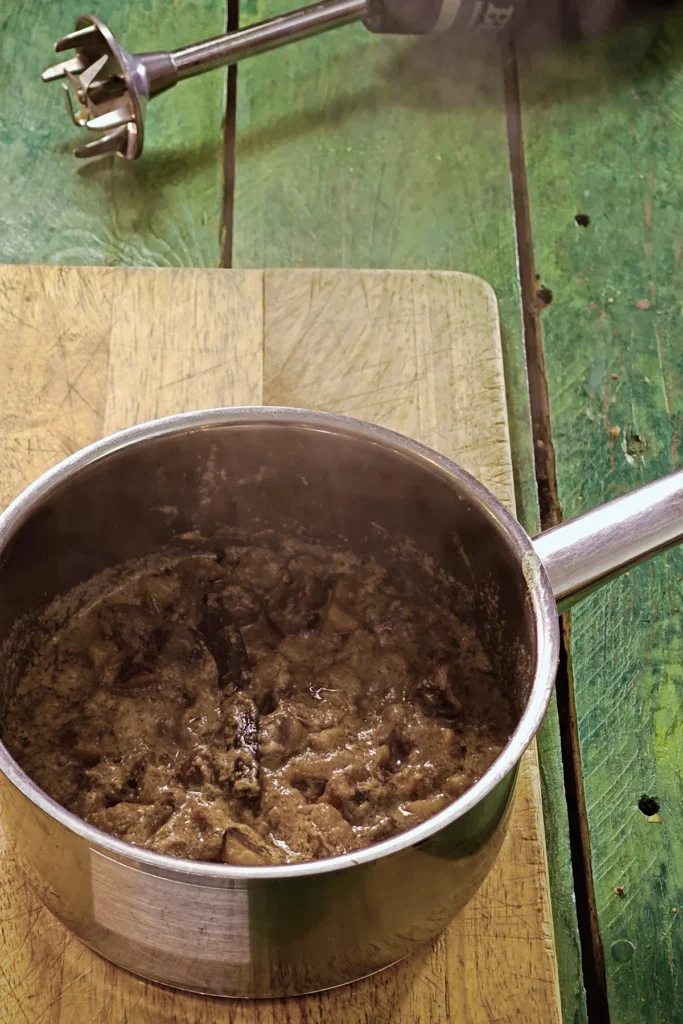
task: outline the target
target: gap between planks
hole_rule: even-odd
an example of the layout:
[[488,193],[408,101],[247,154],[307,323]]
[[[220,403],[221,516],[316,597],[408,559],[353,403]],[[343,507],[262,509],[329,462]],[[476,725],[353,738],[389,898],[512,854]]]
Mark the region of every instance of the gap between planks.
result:
[[[513,45],[508,45],[503,52],[503,71],[509,153],[522,302],[523,322],[541,528],[547,530],[560,523],[563,517],[559,499],[540,313],[553,297],[543,289],[536,272],[524,145],[522,109],[517,55]],[[610,1018],[603,947],[598,921],[576,711],[569,650],[570,615],[561,617],[561,656],[556,681],[556,689],[564,780],[569,821],[570,846],[588,1019],[595,1024],[608,1024]]]
[[[223,124],[223,175],[220,235],[221,268],[229,268],[233,267],[233,244],[235,201],[236,148],[237,116],[237,87],[238,65],[234,64],[228,67],[226,77],[225,109]],[[239,29],[239,0],[227,0],[226,15],[226,31],[231,32]]]

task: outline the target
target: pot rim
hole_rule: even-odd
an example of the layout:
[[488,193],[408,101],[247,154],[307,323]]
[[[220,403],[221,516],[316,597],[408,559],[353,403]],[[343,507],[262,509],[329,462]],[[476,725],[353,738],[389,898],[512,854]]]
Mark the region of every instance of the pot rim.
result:
[[523,714],[502,752],[479,780],[455,801],[426,821],[404,833],[361,850],[326,859],[279,866],[243,867],[188,860],[160,854],[115,838],[82,820],[52,799],[31,780],[0,741],[0,770],[34,805],[74,833],[115,858],[134,861],[150,870],[184,876],[200,884],[302,877],[325,874],[377,861],[422,843],[472,810],[513,770],[538,731],[550,701],[559,654],[559,631],[557,609],[549,579],[527,533],[491,492],[455,463],[424,445],[386,428],[337,414],[282,407],[247,406],[219,408],[179,414],[127,428],[98,441],[69,456],[29,485],[0,515],[0,554],[40,503],[85,468],[120,451],[163,436],[233,425],[295,426],[369,441],[408,457],[451,481],[500,527],[513,551],[519,556],[531,603],[537,641],[537,655],[533,681]]

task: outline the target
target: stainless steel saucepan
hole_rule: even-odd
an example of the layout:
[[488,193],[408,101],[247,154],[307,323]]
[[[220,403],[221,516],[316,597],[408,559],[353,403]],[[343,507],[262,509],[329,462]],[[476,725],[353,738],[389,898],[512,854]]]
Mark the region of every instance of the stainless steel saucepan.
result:
[[[326,538],[344,536],[359,553],[379,553],[387,538],[407,537],[453,576],[453,601],[470,617],[488,648],[502,684],[518,703],[518,725],[504,750],[482,779],[450,806],[414,830],[364,850],[333,859],[285,867],[235,867],[173,859],[120,842],[75,817],[41,792],[0,744],[0,795],[4,823],[33,887],[48,908],[102,955],[138,974],[180,988],[227,996],[270,996],[311,992],[352,981],[390,965],[438,933],[469,900],[488,872],[502,843],[520,759],[541,724],[553,686],[559,647],[557,611],[635,563],[680,541],[683,536],[683,473],[677,473],[533,540],[482,485],[449,461],[413,441],[371,425],[329,415],[294,410],[248,407],[180,415],[119,433],[74,455],[33,483],[0,517],[0,645],[20,617],[38,613],[53,597],[114,563],[153,551],[188,529],[210,530],[218,524],[286,526],[293,521]],[[20,657],[0,661],[0,711],[20,672]]]

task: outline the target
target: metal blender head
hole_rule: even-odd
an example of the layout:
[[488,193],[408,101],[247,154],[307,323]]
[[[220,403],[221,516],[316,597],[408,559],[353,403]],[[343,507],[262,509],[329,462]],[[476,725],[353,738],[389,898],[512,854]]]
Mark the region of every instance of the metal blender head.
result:
[[61,52],[74,48],[76,55],[47,69],[41,77],[46,82],[66,78],[64,89],[67,108],[74,125],[103,135],[75,150],[76,157],[88,157],[106,153],[116,153],[126,159],[135,159],[142,151],[144,134],[143,109],[150,94],[148,78],[144,64],[121,47],[107,27],[95,16],[81,16],[74,31],[55,43],[55,52]]
[[84,158],[111,152],[130,161],[142,153],[144,137],[144,117],[147,101],[184,79],[340,26],[364,19],[370,0],[323,0],[306,8],[262,22],[245,29],[169,52],[163,51],[131,54],[119,44],[110,30],[95,16],[83,16],[78,19],[75,31],[59,40],[54,46],[56,53],[75,48],[76,55],[47,69],[41,77],[46,82],[67,78],[64,87],[68,110],[74,125],[102,135],[75,150],[75,156]]

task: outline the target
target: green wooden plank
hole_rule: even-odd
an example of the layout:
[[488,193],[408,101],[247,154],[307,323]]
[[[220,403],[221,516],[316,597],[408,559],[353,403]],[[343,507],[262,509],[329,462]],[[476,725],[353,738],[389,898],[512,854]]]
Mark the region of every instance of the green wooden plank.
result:
[[[83,136],[68,121],[59,84],[43,85],[39,74],[54,56],[51,44],[74,27],[75,17],[87,9],[64,1],[25,4],[20,0],[3,0],[0,16],[0,65],[4,87],[0,112],[0,262],[166,266],[214,266],[220,263],[220,236],[224,75],[220,72],[183,84],[149,105],[144,156],[134,164],[110,158],[91,163],[76,161],[69,151]],[[143,4],[103,0],[94,6],[127,48],[137,50],[175,46],[224,31],[225,9],[213,0],[185,0],[181,5],[149,0]]]
[[[528,168],[537,268],[555,299],[542,316],[560,499],[565,516],[571,516],[678,467],[683,426],[683,282],[679,271],[683,238],[683,82],[680,71],[683,22],[677,17],[658,30],[642,27],[576,51],[530,61],[523,75]],[[683,643],[681,628],[683,558],[678,551],[634,571],[572,612],[571,655],[597,903],[613,1024],[683,1022],[683,831],[680,824],[683,778]],[[642,794],[658,798],[661,822],[649,822],[638,806]],[[577,213],[591,217],[587,228],[575,224]]]
[[[239,67],[238,82],[234,264],[241,267],[314,266],[453,269],[480,275],[494,286],[500,303],[519,515],[532,532],[537,528],[538,516],[529,421],[528,400],[500,68],[497,58],[452,50],[452,45],[372,37],[358,25],[249,62]],[[556,712],[553,706],[539,738],[555,927],[565,1022],[580,1024],[585,1017]],[[288,6],[276,0],[242,0],[242,25],[280,12]]]

